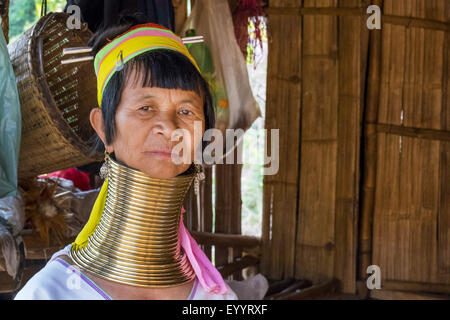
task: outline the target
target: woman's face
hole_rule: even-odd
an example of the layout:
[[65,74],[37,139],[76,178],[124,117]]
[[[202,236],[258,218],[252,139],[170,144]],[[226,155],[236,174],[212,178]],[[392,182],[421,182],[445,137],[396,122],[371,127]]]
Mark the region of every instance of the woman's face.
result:
[[[114,152],[117,159],[130,167],[137,169],[154,178],[172,178],[187,170],[193,161],[195,149],[200,148],[205,127],[205,121],[203,107],[203,100],[196,92],[177,89],[166,89],[153,87],[143,87],[134,84],[129,80],[122,93],[121,100],[115,115],[115,137],[111,145],[105,146],[108,152]],[[184,150],[190,152],[191,163],[176,164],[172,159],[172,148],[183,140],[171,141],[172,133],[177,129],[184,129],[190,136],[190,144],[185,140]],[[194,136],[194,121],[201,121],[201,135]],[[177,154],[181,157],[185,156],[182,151]],[[133,73],[129,79],[134,79]]]

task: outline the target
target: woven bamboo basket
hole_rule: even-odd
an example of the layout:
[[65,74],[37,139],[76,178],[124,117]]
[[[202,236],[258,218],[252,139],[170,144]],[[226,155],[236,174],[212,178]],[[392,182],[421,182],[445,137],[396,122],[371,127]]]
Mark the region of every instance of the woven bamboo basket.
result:
[[90,156],[91,147],[88,142],[94,133],[89,122],[89,114],[91,109],[97,106],[96,97],[96,79],[92,61],[69,64],[61,64],[61,60],[68,58],[62,55],[63,48],[86,46],[92,33],[85,27],[80,30],[71,30],[67,28],[66,22],[69,15],[62,13],[49,13],[40,19],[32,28],[27,31],[15,42],[7,45],[14,70],[21,104],[22,122],[21,146],[18,167],[19,182],[24,181],[37,175],[65,169],[101,160],[101,155]]

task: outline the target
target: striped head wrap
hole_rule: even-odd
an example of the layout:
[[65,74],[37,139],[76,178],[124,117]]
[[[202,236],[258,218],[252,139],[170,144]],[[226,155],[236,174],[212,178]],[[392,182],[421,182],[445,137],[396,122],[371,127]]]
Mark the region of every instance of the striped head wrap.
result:
[[101,49],[95,56],[94,65],[95,71],[97,78],[97,93],[98,105],[101,107],[103,93],[109,81],[115,72],[122,70],[124,64],[140,54],[144,53],[151,50],[160,49],[168,49],[177,51],[188,57],[195,67],[200,71],[199,67],[180,38],[170,30],[160,25],[152,23],[148,23],[135,26],[115,38]]

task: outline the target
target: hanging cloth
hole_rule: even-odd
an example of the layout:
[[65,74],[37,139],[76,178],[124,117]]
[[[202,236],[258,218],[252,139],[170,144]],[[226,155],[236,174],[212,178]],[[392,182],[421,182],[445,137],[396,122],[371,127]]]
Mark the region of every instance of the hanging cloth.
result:
[[0,118],[0,198],[8,196],[12,196],[16,195],[18,184],[18,178],[17,173],[21,133],[21,114],[20,103],[15,76],[9,55],[5,38],[2,31],[0,34]]
[[[140,14],[145,16],[145,22],[156,23],[165,27],[173,31],[175,30],[175,17],[174,8],[171,0],[86,0],[67,0],[65,11],[71,5],[77,5],[81,11],[81,21],[87,23],[89,28],[92,32],[96,32],[101,26],[110,26],[115,24],[120,16],[125,14],[129,15]],[[103,15],[98,13],[103,11]]]

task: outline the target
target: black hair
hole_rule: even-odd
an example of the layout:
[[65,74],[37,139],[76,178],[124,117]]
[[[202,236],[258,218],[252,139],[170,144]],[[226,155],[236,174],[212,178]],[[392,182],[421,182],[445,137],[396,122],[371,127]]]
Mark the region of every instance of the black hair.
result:
[[[140,78],[142,87],[156,87],[168,89],[178,89],[192,91],[196,92],[202,98],[204,103],[203,108],[205,120],[205,130],[214,128],[215,120],[213,104],[210,89],[208,84],[201,74],[188,58],[178,51],[167,49],[155,49],[139,55],[127,62],[122,70],[115,72],[104,89],[101,104],[102,115],[104,123],[106,144],[109,144],[113,142],[115,135],[115,115],[120,102],[123,90],[130,76],[132,70],[136,70],[137,78]],[[128,16],[121,16],[117,24],[106,28],[102,28],[89,40],[89,46],[92,47],[92,55],[96,55],[109,41],[122,34],[134,26],[145,23],[143,16],[138,15]],[[95,133],[93,145],[95,152],[104,153],[105,149],[104,144]],[[207,144],[203,143],[203,149]]]

